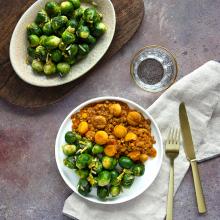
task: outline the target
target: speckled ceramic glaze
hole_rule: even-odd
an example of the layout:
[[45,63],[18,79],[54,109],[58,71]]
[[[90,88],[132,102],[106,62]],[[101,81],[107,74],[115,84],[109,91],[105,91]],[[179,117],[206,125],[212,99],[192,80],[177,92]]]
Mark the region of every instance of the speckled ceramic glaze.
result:
[[[115,30],[116,20],[114,8],[110,0],[94,0],[97,4],[97,8],[103,15],[103,21],[107,26],[108,30],[97,42],[95,46],[88,55],[87,57],[72,67],[70,73],[66,76],[62,78],[58,76],[48,77],[41,74],[34,73],[30,65],[27,65],[26,61],[27,53],[27,46],[28,44],[26,36],[26,29],[27,25],[34,21],[35,18],[38,11],[45,6],[45,4],[49,0],[38,0],[25,12],[17,24],[13,33],[10,44],[10,57],[11,63],[15,71],[20,78],[26,82],[33,85],[41,87],[49,87],[61,85],[72,81],[76,79],[84,74],[90,70],[102,57],[105,53],[109,47],[113,38]],[[82,3],[83,6],[87,6],[86,4]]]

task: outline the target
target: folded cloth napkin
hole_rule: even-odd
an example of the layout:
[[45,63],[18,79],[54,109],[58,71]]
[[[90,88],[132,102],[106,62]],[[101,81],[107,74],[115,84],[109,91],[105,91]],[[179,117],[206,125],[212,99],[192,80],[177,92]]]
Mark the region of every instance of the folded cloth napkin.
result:
[[[165,140],[170,126],[179,127],[179,120],[178,111],[180,102],[184,101],[186,105],[191,126],[194,143],[198,160],[204,160],[220,154],[220,135],[219,137],[220,124],[220,64],[214,61],[210,61],[205,64],[177,82],[165,92],[148,108],[148,112],[152,115],[158,124],[164,140]],[[146,191],[136,198],[125,203],[114,205],[105,205],[95,204],[84,199],[73,193],[65,202],[63,210],[64,215],[82,220],[91,220],[89,219],[103,220],[103,216],[109,220],[121,219],[124,220],[162,220],[166,214],[166,201],[168,188],[169,168],[169,160],[164,156],[162,167],[158,176],[151,186]],[[182,147],[181,146],[179,156],[175,161],[175,191],[176,191],[189,167],[189,162],[187,161]]]

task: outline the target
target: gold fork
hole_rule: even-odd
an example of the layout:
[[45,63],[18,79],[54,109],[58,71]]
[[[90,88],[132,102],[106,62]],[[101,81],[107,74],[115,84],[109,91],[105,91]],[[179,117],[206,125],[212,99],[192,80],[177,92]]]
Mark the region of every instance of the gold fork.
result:
[[168,138],[167,138],[165,151],[167,156],[170,160],[170,170],[169,185],[167,201],[167,211],[166,220],[172,220],[173,218],[173,202],[174,184],[174,161],[177,156],[178,156],[179,152],[180,133],[179,129],[175,129],[171,128],[169,132]]

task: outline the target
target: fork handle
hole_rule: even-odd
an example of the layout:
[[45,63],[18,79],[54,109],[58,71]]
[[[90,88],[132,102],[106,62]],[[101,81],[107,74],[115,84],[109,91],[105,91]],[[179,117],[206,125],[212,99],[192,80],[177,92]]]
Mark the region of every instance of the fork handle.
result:
[[190,161],[192,169],[194,184],[196,196],[197,204],[199,213],[201,213],[201,214],[206,212],[206,206],[204,197],[201,183],[198,167],[197,162],[196,160],[191,160],[193,161]]
[[172,220],[173,218],[173,201],[174,185],[174,161],[172,158],[170,161],[170,169],[169,186],[168,190],[167,205],[167,211],[166,220]]

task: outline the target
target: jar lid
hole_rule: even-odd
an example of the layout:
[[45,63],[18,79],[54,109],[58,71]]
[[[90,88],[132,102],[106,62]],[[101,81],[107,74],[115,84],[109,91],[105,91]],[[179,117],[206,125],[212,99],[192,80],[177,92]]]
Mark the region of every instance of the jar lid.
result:
[[153,92],[159,92],[164,90],[171,86],[175,81],[178,72],[178,68],[176,60],[172,53],[165,48],[160,46],[152,45],[151,46],[147,46],[143,48],[138,52],[135,55],[132,60],[130,69],[132,77],[138,86],[146,91]]

